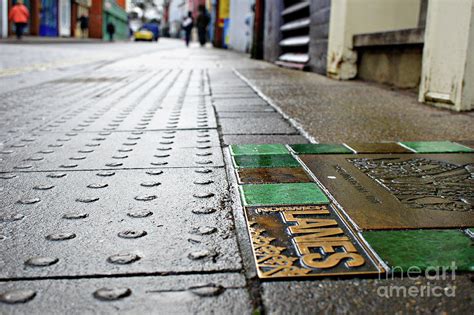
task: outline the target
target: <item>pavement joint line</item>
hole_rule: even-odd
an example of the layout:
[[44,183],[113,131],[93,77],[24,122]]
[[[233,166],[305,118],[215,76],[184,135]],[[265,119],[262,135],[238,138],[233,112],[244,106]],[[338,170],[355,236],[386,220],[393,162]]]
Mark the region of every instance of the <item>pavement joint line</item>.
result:
[[[156,293],[165,293],[180,292],[184,292],[188,290],[186,289],[182,289],[184,290],[149,290],[144,292],[149,294]],[[243,288],[245,288],[248,286],[226,286],[225,289],[228,290],[239,290]],[[204,286],[195,286],[190,288],[193,288],[191,289],[197,288],[206,287]]]
[[250,237],[247,230],[247,221],[245,212],[243,207],[235,172],[236,171],[233,165],[233,161],[229,146],[225,144],[222,129],[219,124],[220,119],[214,102],[212,102],[212,85],[208,69],[206,72],[206,76],[211,96],[211,103],[214,110],[214,114],[218,128],[217,129],[223,157],[225,175],[227,182],[230,201],[230,212],[232,216],[235,229],[235,236],[237,240],[237,246],[239,253],[247,286],[247,290],[254,310],[262,310],[265,314],[265,305],[262,298],[263,290],[260,280],[258,279],[256,267],[253,260],[254,259],[252,249]]
[[230,133],[226,133],[222,135],[225,136],[245,136],[249,135],[254,136],[279,136],[296,135],[302,135],[299,133],[267,133],[249,134],[242,134]]
[[342,143],[342,145],[351,151],[353,152],[351,153],[357,154],[358,152],[351,147],[345,143]]
[[242,74],[235,68],[232,68],[232,71],[243,81],[251,88],[255,91],[255,93],[272,107],[286,119],[297,131],[311,143],[318,143],[318,141],[307,132],[305,130],[302,125],[294,119],[288,115],[276,104],[260,90],[257,86],[253,84]]
[[5,173],[26,173],[24,174],[33,173],[41,173],[58,172],[62,172],[66,173],[69,172],[102,171],[111,171],[118,170],[122,171],[145,170],[156,170],[179,169],[221,169],[226,166],[190,166],[188,167],[164,167],[142,168],[114,168],[82,169],[71,170],[57,169],[46,170],[30,171],[0,171],[0,174]]
[[18,277],[0,278],[0,283],[13,282],[32,281],[55,280],[70,280],[93,279],[102,279],[125,278],[150,277],[184,276],[201,275],[235,274],[240,274],[240,269],[222,269],[218,270],[210,270],[192,271],[170,272],[151,272],[129,273],[101,274],[81,275],[61,276],[27,277]]
[[[329,198],[330,202],[334,203],[338,209],[342,209],[342,207],[329,191],[319,180],[307,166],[302,162],[301,158],[297,154],[292,151],[290,146],[286,144],[286,146],[289,150],[291,155],[298,161],[301,166],[312,180],[317,184],[326,195]],[[358,225],[350,218],[348,214],[343,211],[341,211],[344,217],[350,224],[355,231],[355,232],[359,233],[362,231]]]

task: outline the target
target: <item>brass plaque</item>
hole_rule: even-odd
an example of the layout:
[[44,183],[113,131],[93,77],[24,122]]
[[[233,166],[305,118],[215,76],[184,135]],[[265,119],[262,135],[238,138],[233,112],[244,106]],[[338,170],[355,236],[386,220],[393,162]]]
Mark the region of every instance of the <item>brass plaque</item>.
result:
[[348,146],[354,151],[359,154],[364,153],[377,153],[381,154],[388,153],[414,153],[397,143],[354,143],[350,142],[345,144]]
[[441,228],[474,227],[474,154],[462,154],[408,154],[344,156],[336,155],[308,155],[299,157],[307,166],[332,196],[333,200],[350,218],[361,229]]
[[263,279],[291,278],[297,277],[344,276],[378,274],[385,271],[368,249],[363,246],[356,235],[340,217],[330,205],[319,205],[315,206],[260,207],[246,207],[246,215],[258,276]]
[[302,168],[246,168],[237,170],[237,175],[239,184],[256,184],[279,183],[292,183],[311,182],[311,180],[306,173]]
[[465,140],[461,141],[455,141],[458,143],[468,147],[474,149],[474,140]]

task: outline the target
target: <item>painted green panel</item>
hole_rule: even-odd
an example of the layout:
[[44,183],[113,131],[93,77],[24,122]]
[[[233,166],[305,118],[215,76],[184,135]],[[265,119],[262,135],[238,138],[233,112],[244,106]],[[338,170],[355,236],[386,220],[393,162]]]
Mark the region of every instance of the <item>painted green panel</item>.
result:
[[294,205],[317,204],[327,204],[329,201],[320,188],[314,183],[292,183],[290,184],[266,184],[244,185],[239,187],[243,201],[245,206],[283,205]]
[[286,147],[282,144],[246,144],[242,145],[230,145],[231,154],[236,156],[239,155],[256,155],[279,154],[290,154]]
[[460,230],[404,230],[400,231],[371,231],[363,232],[363,236],[380,257],[392,268],[402,268],[405,273],[411,267],[418,267],[424,271],[426,268],[449,267],[454,260],[458,271],[474,271],[474,250],[473,243],[469,237]]
[[251,168],[274,167],[300,167],[300,163],[291,156],[287,154],[288,155],[245,155],[233,156],[235,166],[239,168]]
[[349,149],[341,144],[293,144],[295,145],[290,145],[291,149],[297,154],[349,154],[354,153]]
[[417,153],[448,153],[469,152],[474,152],[474,150],[463,145],[449,141],[421,141],[419,142],[399,142],[403,145],[407,147]]

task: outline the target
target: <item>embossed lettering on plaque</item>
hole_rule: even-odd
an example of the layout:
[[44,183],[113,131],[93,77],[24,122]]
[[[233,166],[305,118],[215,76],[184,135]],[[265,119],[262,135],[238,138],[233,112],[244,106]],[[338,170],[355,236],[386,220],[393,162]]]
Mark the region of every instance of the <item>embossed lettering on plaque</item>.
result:
[[335,213],[333,208],[327,204],[318,206],[268,207],[246,207],[246,213],[255,259],[258,274],[260,278],[276,278],[345,275],[378,274],[384,270],[367,250],[360,243],[357,237]]

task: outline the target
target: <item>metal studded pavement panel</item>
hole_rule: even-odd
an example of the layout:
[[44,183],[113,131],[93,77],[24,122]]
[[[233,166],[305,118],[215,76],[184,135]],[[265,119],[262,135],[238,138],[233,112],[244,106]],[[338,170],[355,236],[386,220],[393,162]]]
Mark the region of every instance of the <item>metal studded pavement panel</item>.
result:
[[[0,192],[0,244],[1,248],[0,295],[1,309],[10,313],[39,312],[62,312],[65,305],[54,296],[66,299],[79,296],[74,311],[83,313],[100,304],[101,310],[108,311],[103,302],[116,301],[113,310],[136,310],[137,302],[143,311],[150,311],[157,302],[172,312],[185,312],[196,307],[248,313],[250,305],[245,280],[241,275],[242,263],[234,229],[224,162],[206,70],[168,69],[142,72],[108,71],[96,72],[87,78],[81,77],[49,82],[32,88],[5,94],[1,103]],[[179,303],[168,304],[169,297],[181,299]],[[170,274],[186,274],[182,276],[166,276]]]

